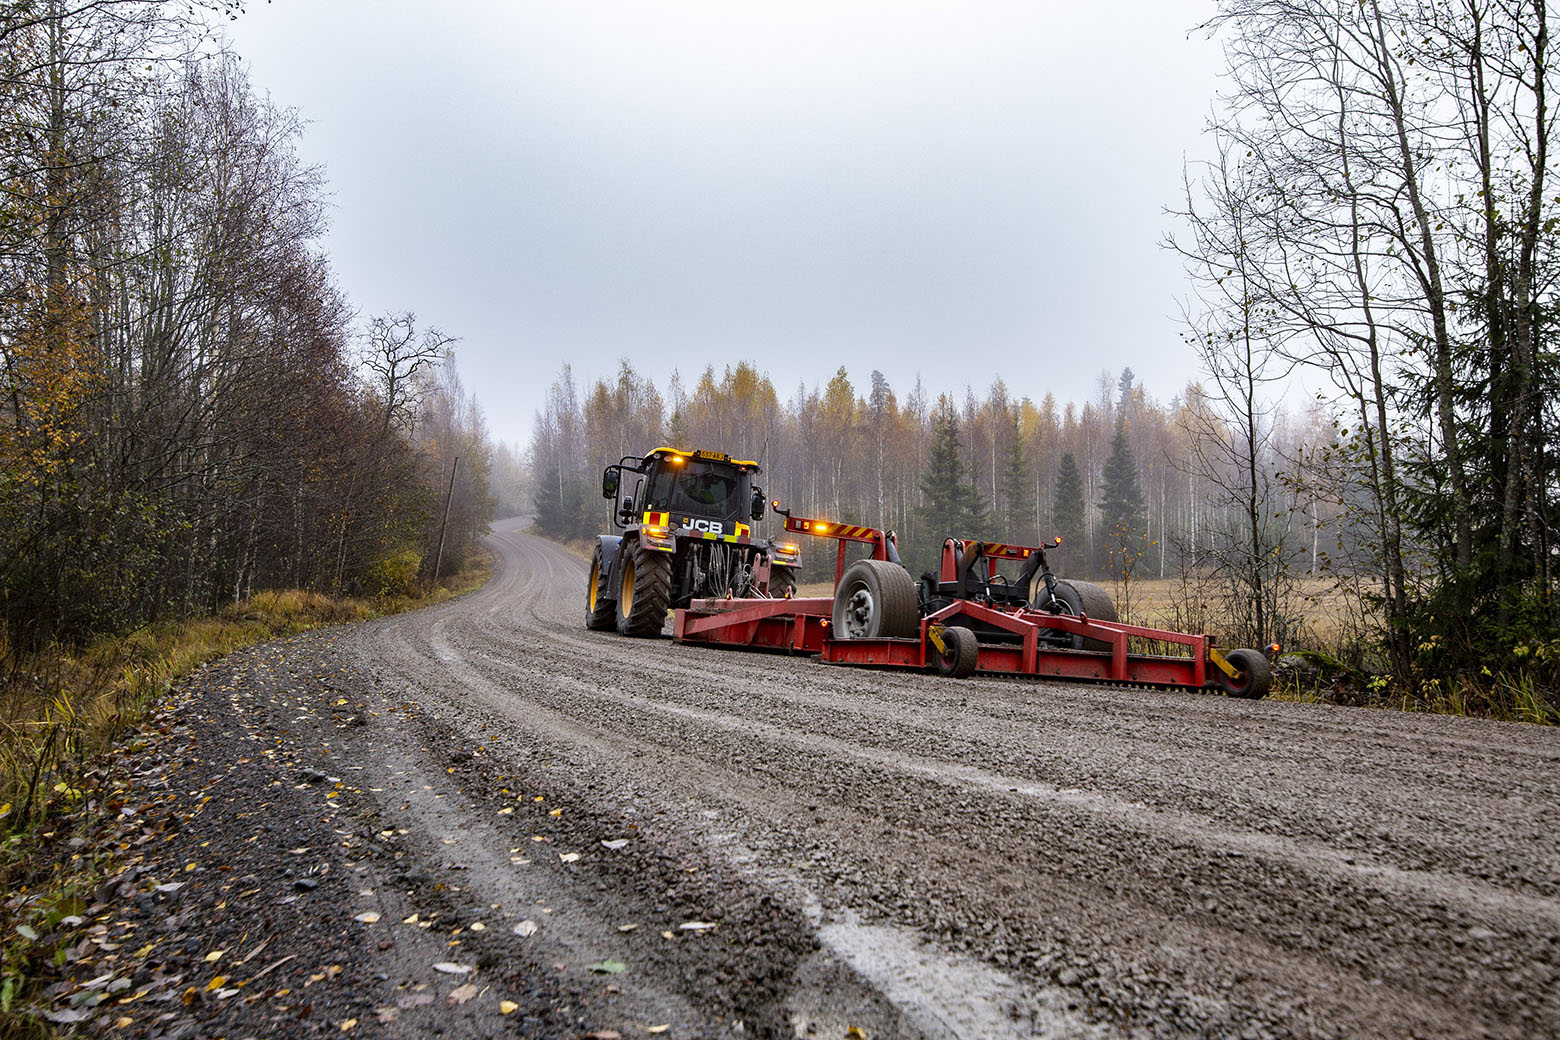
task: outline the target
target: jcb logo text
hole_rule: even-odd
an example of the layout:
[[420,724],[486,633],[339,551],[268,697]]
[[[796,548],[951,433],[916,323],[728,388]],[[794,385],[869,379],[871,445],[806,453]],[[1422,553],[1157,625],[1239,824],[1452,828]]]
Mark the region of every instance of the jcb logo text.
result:
[[722,534],[724,530],[723,522],[704,519],[690,519],[686,521],[686,525],[689,529],[709,532],[715,534]]

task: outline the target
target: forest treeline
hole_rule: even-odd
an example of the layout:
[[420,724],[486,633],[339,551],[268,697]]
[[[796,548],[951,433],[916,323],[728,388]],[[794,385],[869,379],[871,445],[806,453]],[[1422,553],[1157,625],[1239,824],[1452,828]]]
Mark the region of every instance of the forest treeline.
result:
[[450,512],[442,566],[457,569],[491,516],[487,439],[480,411],[455,374],[447,337],[405,313],[359,320],[317,243],[325,227],[325,183],[297,154],[301,119],[257,95],[238,59],[215,45],[205,19],[228,6],[112,0],[11,0],[0,4],[0,538],[0,646],[23,648],[123,631],[155,619],[203,612],[262,588],[287,586],[330,591],[403,592],[433,567],[445,504]]
[[[980,394],[917,384],[901,395],[875,370],[860,388],[842,367],[823,385],[799,386],[783,400],[767,375],[748,362],[700,374],[691,389],[675,376],[664,391],[624,361],[615,379],[578,387],[567,365],[551,386],[546,407],[535,423],[529,455],[537,525],[549,534],[585,538],[607,529],[611,506],[600,497],[600,469],[661,444],[718,450],[761,462],[766,493],[800,514],[893,529],[913,570],[929,567],[945,536],[1035,544],[1061,537],[1062,547],[1051,555],[1058,570],[1076,577],[1156,578],[1237,564],[1241,527],[1229,493],[1241,476],[1231,469],[1211,479],[1202,461],[1206,438],[1232,436],[1195,383],[1164,403],[1150,396],[1130,370],[1100,374],[1096,395],[1081,404],[1018,395],[999,379]],[[1280,413],[1258,451],[1267,536],[1291,575],[1319,574],[1358,548],[1337,525],[1342,505],[1291,472],[1292,461],[1335,436],[1324,410],[1314,407],[1295,417]],[[832,546],[804,546],[808,579],[832,575]],[[758,527],[761,534],[779,531],[772,517]],[[1276,626],[1302,621],[1297,613]]]

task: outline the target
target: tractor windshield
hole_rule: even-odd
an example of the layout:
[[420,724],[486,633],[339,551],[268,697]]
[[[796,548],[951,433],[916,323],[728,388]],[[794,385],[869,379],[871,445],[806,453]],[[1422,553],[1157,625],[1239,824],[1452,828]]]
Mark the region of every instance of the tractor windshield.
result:
[[655,475],[646,498],[646,508],[688,513],[701,516],[726,518],[737,514],[746,507],[751,481],[750,475],[727,465],[695,460],[680,466],[662,466]]

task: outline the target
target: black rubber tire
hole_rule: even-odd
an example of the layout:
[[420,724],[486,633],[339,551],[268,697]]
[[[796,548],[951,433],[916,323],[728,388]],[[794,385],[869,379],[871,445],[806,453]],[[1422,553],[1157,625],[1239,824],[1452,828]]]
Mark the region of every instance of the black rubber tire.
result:
[[672,560],[671,554],[645,548],[636,540],[621,547],[619,551],[627,554],[623,561],[617,601],[614,606],[616,626],[620,635],[656,637],[661,633],[670,601]]
[[781,599],[790,598],[794,596],[797,586],[793,567],[780,565],[773,565],[771,569],[768,589],[770,598]]
[[[1056,582],[1056,596],[1067,608],[1066,612],[1075,616],[1086,615],[1092,620],[1112,622],[1119,620],[1112,599],[1107,591],[1097,584],[1069,579],[1063,579]],[[1110,651],[1112,647],[1110,643],[1080,636],[1073,636],[1073,648],[1095,651]]]
[[585,624],[588,629],[602,631],[614,629],[616,624],[616,601],[608,599],[602,586],[604,578],[602,549],[598,543],[593,555],[586,593],[586,613]]
[[935,655],[937,670],[942,675],[957,678],[966,678],[975,671],[979,654],[978,640],[974,632],[962,626],[944,627],[941,636],[946,651]]
[[912,638],[918,633],[919,619],[915,586],[903,567],[889,562],[869,559],[856,561],[846,568],[836,588],[831,619],[831,631],[834,639],[873,638]]
[[1272,677],[1270,663],[1261,652],[1250,649],[1234,649],[1225,654],[1226,661],[1237,669],[1237,677],[1232,678],[1219,669],[1218,674],[1222,686],[1228,696],[1245,699],[1260,699],[1270,690]]

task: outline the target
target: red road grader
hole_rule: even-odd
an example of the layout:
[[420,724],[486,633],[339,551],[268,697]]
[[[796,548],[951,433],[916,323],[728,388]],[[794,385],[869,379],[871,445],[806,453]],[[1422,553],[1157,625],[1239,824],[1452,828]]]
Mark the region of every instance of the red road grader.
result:
[[[794,515],[773,503],[788,533],[835,539],[838,544],[833,596],[815,597],[693,599],[674,613],[674,637],[678,642],[818,655],[827,663],[934,671],[957,678],[982,673],[1099,681],[1189,689],[1218,688],[1233,697],[1260,699],[1269,689],[1272,675],[1266,656],[1252,649],[1218,650],[1207,635],[1190,635],[1118,622],[1110,596],[1096,584],[1055,578],[1044,553],[1058,544],[1026,546],[947,538],[943,545],[940,575],[924,574],[917,584],[901,564],[892,532]],[[871,557],[845,564],[850,543],[868,545]],[[1009,576],[1002,566],[1017,567]]]

